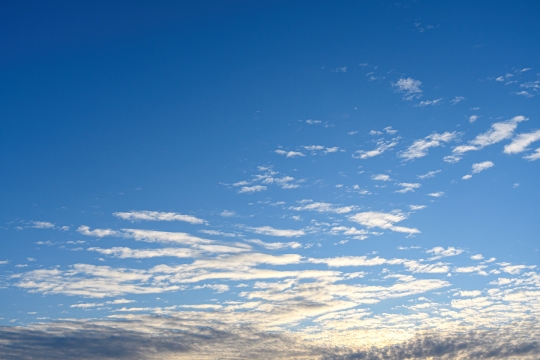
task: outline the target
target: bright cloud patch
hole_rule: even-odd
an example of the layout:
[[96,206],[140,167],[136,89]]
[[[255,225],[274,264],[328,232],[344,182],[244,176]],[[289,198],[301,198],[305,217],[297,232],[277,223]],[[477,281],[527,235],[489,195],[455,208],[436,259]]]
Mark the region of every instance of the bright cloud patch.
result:
[[143,211],[134,211],[130,212],[116,212],[112,214],[124,220],[137,221],[143,220],[148,221],[179,221],[188,222],[192,224],[204,224],[205,221],[196,217],[189,215],[180,214],[172,212]]
[[435,133],[429,135],[423,139],[416,140],[404,151],[398,154],[398,156],[407,160],[411,160],[423,157],[427,155],[430,148],[440,146],[455,139],[458,133],[454,132],[446,132],[441,134]]
[[395,91],[403,94],[403,100],[410,100],[421,97],[422,93],[421,86],[422,86],[422,82],[409,77],[410,78],[401,78],[396,82],[392,84],[395,89]]
[[353,221],[369,228],[378,227],[378,228],[387,229],[392,231],[401,232],[412,234],[420,233],[419,229],[396,226],[393,224],[403,221],[408,217],[404,214],[399,212],[393,213],[388,213],[368,211],[366,212],[358,213],[349,217],[349,220]]

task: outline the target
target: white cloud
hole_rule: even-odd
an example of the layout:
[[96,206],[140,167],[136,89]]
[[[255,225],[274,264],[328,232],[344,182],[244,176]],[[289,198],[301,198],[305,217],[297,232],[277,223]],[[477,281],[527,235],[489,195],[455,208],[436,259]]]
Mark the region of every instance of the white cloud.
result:
[[390,126],[388,126],[383,129],[386,133],[387,133],[392,135],[398,132],[394,129]]
[[50,229],[55,227],[55,225],[53,223],[44,221],[33,221],[32,224],[33,224],[32,226],[33,228],[46,229]]
[[484,162],[472,164],[472,172],[475,173],[479,173],[494,166],[494,163],[490,161],[484,161]]
[[[188,258],[192,258],[200,255],[199,251],[186,248],[173,248],[151,249],[133,249],[125,247],[114,247],[109,249],[105,249],[96,247],[87,248],[88,251],[94,251],[104,255],[108,255],[119,258],[137,258],[141,259],[144,258],[167,257]],[[247,252],[247,249],[243,250]]]
[[335,69],[331,71],[333,72],[337,72],[346,73],[347,69],[346,65],[345,67],[338,67]]
[[383,174],[376,174],[378,175],[373,175],[372,178],[373,180],[382,181],[390,181],[391,179],[389,175]]
[[533,143],[540,140],[540,129],[532,132],[520,134],[515,137],[510,144],[507,144],[504,148],[504,153],[509,154],[513,154],[520,153],[526,151],[528,146]]
[[399,212],[393,213],[388,213],[368,211],[366,212],[358,213],[349,217],[349,220],[356,222],[360,224],[369,228],[376,227],[393,231],[398,232],[402,232],[412,234],[421,233],[418,229],[413,228],[409,228],[398,226],[393,225],[406,219],[408,217],[404,214]]
[[477,290],[474,290],[470,291],[460,291],[459,294],[460,296],[465,297],[477,297],[481,295],[482,293],[482,292]]
[[439,192],[429,193],[428,196],[435,197],[440,197],[444,195],[444,192],[440,191]]
[[521,116],[516,116],[509,120],[495,123],[494,123],[488,131],[477,136],[472,140],[468,142],[468,145],[462,145],[456,146],[453,150],[453,156],[448,157],[448,162],[457,162],[465,152],[479,150],[485,147],[502,141],[511,137],[520,122],[528,120],[528,118]]
[[186,215],[172,212],[142,211],[132,211],[130,212],[116,212],[112,214],[117,217],[125,220],[136,221],[140,220],[153,221],[181,221],[188,222],[192,224],[204,224],[206,221],[190,215]]
[[246,240],[246,241],[264,247],[267,249],[272,250],[277,250],[286,248],[290,248],[294,249],[303,247],[301,246],[303,245],[297,242],[271,242],[273,243],[265,242],[261,241],[263,240],[255,239]]
[[305,121],[306,123],[311,125],[315,124],[319,124],[323,122],[320,120],[313,120],[309,119]]
[[114,230],[108,229],[100,229],[90,230],[89,226],[82,225],[76,230],[80,233],[84,235],[91,236],[99,237],[114,236],[118,234],[118,232]]
[[350,131],[346,134],[350,135],[354,135],[358,133],[358,131]]
[[301,206],[291,206],[289,209],[297,211],[315,211],[323,213],[325,212],[341,214],[346,213],[353,211],[357,207],[353,206],[344,206],[340,207],[332,204],[321,202],[311,202],[308,200],[303,200]]
[[304,150],[305,149],[309,151],[315,151],[322,150],[326,147],[319,145],[311,145],[309,146],[304,146]]
[[417,183],[399,183],[398,185],[402,187],[403,188],[394,192],[399,193],[415,192],[414,191],[414,189],[421,187],[421,184]]
[[216,293],[222,293],[228,291],[229,291],[229,286],[224,284],[207,284],[203,285],[195,286],[194,289],[201,289],[208,288],[216,291]]
[[471,176],[473,175],[468,174],[466,176],[465,174],[462,178],[462,180],[467,180],[473,177]]
[[232,217],[236,216],[236,215],[235,211],[225,210],[223,210],[220,214],[220,216],[225,217]]
[[441,170],[437,170],[433,171],[429,171],[428,173],[422,175],[418,175],[417,178],[422,179],[431,178],[435,176],[436,174],[441,172]]
[[527,159],[531,161],[538,160],[540,159],[540,148],[537,148],[534,153],[531,154],[523,157],[525,159]]
[[449,247],[446,249],[442,247],[435,247],[431,249],[426,251],[426,253],[432,254],[435,256],[429,260],[431,260],[440,258],[444,257],[455,256],[460,254],[463,253],[463,249],[457,249],[453,247]]
[[255,233],[261,234],[263,235],[283,237],[295,237],[304,236],[305,232],[302,230],[279,229],[276,229],[272,227],[268,226],[263,226],[261,227],[248,227],[247,229]]
[[429,148],[436,147],[440,146],[455,139],[457,136],[457,132],[446,132],[441,134],[435,133],[429,135],[422,139],[415,140],[412,145],[407,148],[406,150],[398,154],[398,156],[407,160],[410,160],[423,157],[427,155]]
[[417,107],[421,107],[438,105],[443,99],[441,98],[433,100],[428,100],[422,101],[415,105]]
[[469,122],[472,123],[476,121],[479,117],[478,115],[472,115],[470,116],[469,117]]
[[303,153],[299,152],[291,151],[287,151],[289,152],[279,149],[274,151],[276,152],[275,153],[282,155],[284,155],[288,158],[301,157],[305,156]]
[[456,97],[449,102],[453,103],[451,104],[454,105],[464,100],[465,98],[462,96],[454,96]]
[[403,93],[403,100],[410,100],[421,97],[422,93],[421,87],[422,83],[421,81],[413,79],[409,77],[410,78],[400,78],[397,82],[392,84],[395,89],[396,87],[396,92]]
[[427,206],[425,205],[409,205],[410,209],[413,211],[421,210],[427,208]]
[[267,187],[263,185],[254,185],[252,186],[244,186],[237,192],[240,193],[253,193],[263,191],[267,189]]
[[390,141],[386,142],[382,141],[379,141],[377,147],[373,150],[366,151],[362,150],[358,150],[351,156],[354,158],[365,159],[377,156],[381,154],[398,144],[397,143],[396,141]]
[[473,260],[483,260],[484,258],[482,254],[476,254],[470,257]]

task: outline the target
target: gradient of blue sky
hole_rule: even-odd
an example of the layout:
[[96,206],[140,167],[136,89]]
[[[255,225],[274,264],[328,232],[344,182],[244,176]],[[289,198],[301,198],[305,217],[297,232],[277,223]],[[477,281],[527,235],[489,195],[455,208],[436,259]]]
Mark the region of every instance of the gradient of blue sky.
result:
[[[0,293],[0,323],[4,332],[19,324],[24,329],[43,329],[69,317],[82,327],[100,320],[113,327],[120,314],[152,327],[145,314],[191,320],[195,324],[252,324],[255,317],[267,317],[256,331],[283,331],[301,342],[310,339],[316,346],[341,345],[353,352],[372,342],[357,343],[362,326],[371,334],[385,334],[378,346],[411,341],[403,332],[413,321],[422,332],[440,322],[440,333],[503,328],[513,321],[534,322],[540,314],[539,242],[540,108],[538,101],[540,85],[540,6],[534,1],[485,3],[408,1],[396,2],[246,1],[192,3],[95,2],[86,5],[59,1],[54,3],[22,2],[8,4],[0,16],[2,51],[0,71]],[[337,334],[336,318],[349,325]],[[269,350],[245,344],[244,352]],[[134,234],[140,230],[168,232],[164,234]],[[466,317],[458,329],[452,320]],[[375,301],[362,292],[376,292]],[[325,352],[317,348],[306,357]]]

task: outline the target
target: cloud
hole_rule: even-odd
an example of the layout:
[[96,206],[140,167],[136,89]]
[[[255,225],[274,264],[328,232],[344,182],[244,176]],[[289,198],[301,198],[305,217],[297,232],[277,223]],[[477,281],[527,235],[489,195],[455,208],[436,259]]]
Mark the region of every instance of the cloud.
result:
[[300,206],[293,206],[289,207],[290,210],[301,211],[314,211],[322,213],[333,213],[340,214],[349,213],[357,208],[354,206],[336,206],[332,204],[323,202],[312,202],[309,200],[303,200],[299,202],[303,204]]
[[482,254],[476,254],[470,257],[473,260],[483,260],[484,258]]
[[420,233],[419,229],[396,226],[393,224],[403,221],[408,217],[404,214],[399,212],[393,213],[388,213],[368,211],[366,212],[358,213],[349,217],[349,220],[360,224],[369,228],[377,227],[379,228],[386,229],[397,232],[402,232],[412,234]]
[[116,212],[112,214],[124,220],[136,221],[140,220],[151,221],[181,221],[188,222],[192,224],[204,224],[206,221],[190,215],[187,215],[171,212],[143,211],[133,211],[129,212]]
[[253,193],[263,191],[267,189],[267,186],[261,185],[254,185],[252,186],[242,186],[238,192],[239,193]]
[[415,105],[417,107],[433,106],[436,105],[440,104],[443,99],[442,98],[438,98],[440,99],[422,101]]
[[476,121],[479,117],[478,115],[472,115],[470,116],[469,117],[469,122],[472,123]]
[[409,206],[411,210],[411,211],[415,211],[420,210],[427,208],[427,206],[425,205],[411,205]]
[[540,158],[540,148],[539,148],[535,150],[535,152],[522,158],[527,159],[531,161],[539,160]]
[[441,146],[445,143],[452,141],[457,137],[457,132],[446,132],[441,134],[435,133],[431,134],[427,136],[423,139],[415,140],[411,146],[410,146],[404,151],[398,154],[398,156],[407,160],[412,160],[416,158],[420,158],[426,156],[428,152],[429,148]]
[[437,174],[441,172],[441,170],[437,170],[433,171],[429,171],[428,173],[422,175],[418,175],[417,178],[422,179],[431,178],[435,176]]
[[475,173],[479,173],[494,166],[494,163],[490,161],[484,161],[484,162],[472,164],[472,172]]
[[460,102],[464,100],[465,98],[462,96],[455,96],[454,99],[453,99],[450,101],[452,105],[455,105]]
[[462,180],[467,180],[472,178],[472,175],[468,174],[466,176],[465,174],[462,178]]
[[208,288],[216,291],[216,293],[222,293],[228,291],[229,291],[229,286],[228,286],[224,284],[207,284],[203,285],[195,286],[194,289],[201,289]]
[[453,247],[449,247],[446,249],[442,247],[435,247],[431,249],[426,251],[426,253],[434,255],[430,260],[438,259],[443,257],[447,257],[459,255],[459,254],[463,253],[463,249],[457,249]]
[[51,229],[55,227],[55,226],[53,223],[44,221],[33,221],[31,227],[41,229]]
[[279,149],[280,150],[275,150],[275,153],[282,155],[284,155],[288,158],[301,157],[305,156],[304,154],[300,152],[290,151],[286,151]]
[[84,235],[98,237],[114,236],[118,234],[118,232],[110,229],[100,229],[90,230],[89,226],[83,225],[76,230],[80,233]]
[[394,192],[398,193],[401,193],[414,192],[414,189],[421,187],[421,184],[417,183],[400,183],[397,185],[402,187],[403,188]]
[[320,120],[313,120],[309,119],[305,121],[306,123],[311,125],[315,124],[319,124],[323,122]]
[[383,181],[390,181],[391,179],[389,175],[383,174],[372,175],[372,180]]
[[444,192],[440,191],[438,192],[429,193],[428,196],[435,197],[440,197],[444,195]]
[[422,93],[421,87],[422,83],[421,81],[413,79],[409,77],[410,78],[400,78],[397,82],[392,84],[395,89],[395,91],[403,94],[403,100],[410,100],[421,97]]
[[[86,250],[97,252],[101,254],[108,255],[119,258],[137,258],[141,259],[144,258],[167,257],[187,258],[191,258],[201,255],[200,251],[184,248],[174,248],[152,249],[133,249],[125,247],[114,247],[109,249],[105,249],[96,247],[91,247]],[[249,249],[243,249],[243,251],[247,251]]]
[[504,149],[504,153],[509,154],[513,154],[520,153],[526,151],[529,145],[535,142],[540,140],[540,130],[536,130],[529,133],[523,133],[518,135],[514,138],[510,144],[505,145]]
[[301,246],[303,245],[297,242],[289,242],[285,243],[281,242],[274,242],[270,243],[268,242],[264,242],[258,239],[249,239],[251,240],[246,240],[246,241],[263,247],[270,250],[278,250],[286,248],[290,248],[294,249],[303,247]]
[[248,227],[247,229],[255,233],[264,235],[282,237],[297,237],[304,236],[305,232],[302,230],[279,229],[268,226],[262,226],[260,227]]
[[234,211],[227,210],[223,210],[220,214],[220,216],[225,217],[232,217],[236,216],[236,212]]
[[390,141],[386,142],[382,141],[378,141],[378,145],[375,149],[367,151],[362,150],[358,150],[351,156],[354,158],[361,159],[365,159],[377,156],[397,145],[397,141]]
[[458,162],[464,152],[480,150],[485,147],[502,141],[511,137],[520,122],[528,120],[528,118],[521,116],[516,116],[509,120],[492,124],[490,130],[477,136],[466,145],[462,145],[456,146],[453,150],[453,155],[444,160],[450,162]]

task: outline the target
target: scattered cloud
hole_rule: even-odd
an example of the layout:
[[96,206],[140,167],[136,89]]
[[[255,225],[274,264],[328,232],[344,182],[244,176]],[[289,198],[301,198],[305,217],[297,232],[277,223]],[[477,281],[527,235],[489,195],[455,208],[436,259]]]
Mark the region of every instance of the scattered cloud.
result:
[[392,180],[389,175],[383,174],[377,174],[372,176],[372,180],[381,181],[388,181]]
[[257,192],[264,191],[267,189],[267,186],[261,185],[255,185],[251,186],[242,186],[238,191],[238,193],[253,193]]
[[444,194],[444,192],[440,191],[438,192],[429,193],[428,196],[435,197],[442,197]]
[[417,107],[421,107],[432,106],[437,105],[441,103],[443,99],[441,98],[433,100],[428,100],[422,101],[415,105]]
[[423,139],[416,140],[404,151],[398,154],[398,156],[407,160],[411,160],[423,157],[427,155],[429,148],[441,146],[445,143],[455,140],[457,136],[457,132],[446,132],[441,134],[435,133],[427,136]]
[[357,150],[352,156],[353,158],[362,159],[366,159],[380,155],[386,151],[397,145],[397,141],[382,141],[382,140],[377,143],[377,147],[375,149],[367,151],[363,150]]
[[408,101],[422,96],[422,92],[421,88],[422,82],[409,77],[410,78],[400,78],[397,82],[392,84],[395,89],[395,91],[403,94],[403,99]]
[[490,161],[484,161],[484,162],[472,164],[472,172],[475,173],[479,173],[494,166],[494,163]]
[[262,226],[260,227],[247,227],[247,229],[255,233],[263,235],[282,237],[298,237],[306,235],[304,231],[302,230],[279,229],[276,229],[270,226]]
[[394,191],[397,193],[401,193],[414,192],[414,189],[421,187],[421,184],[417,183],[400,183],[397,185],[402,187],[402,189]]
[[470,123],[474,123],[477,119],[478,121],[479,116],[477,115],[471,115],[470,117],[469,115],[469,119],[468,117]]
[[422,175],[418,175],[417,178],[422,179],[431,178],[435,176],[437,174],[441,172],[441,170],[437,170],[433,171],[429,171],[428,173]]
[[523,157],[525,159],[532,161],[539,160],[540,158],[540,148],[537,148],[534,153],[531,154]]
[[206,223],[206,221],[190,215],[186,215],[172,212],[143,211],[142,211],[133,211],[129,212],[116,212],[112,214],[124,220],[135,221],[180,221],[187,222],[193,224],[202,224]]
[[297,242],[285,242],[287,243],[281,242],[263,242],[262,240],[256,239],[249,239],[251,240],[246,240],[246,241],[263,247],[270,250],[278,250],[288,248],[289,248],[295,249],[303,247],[301,246],[303,245]]
[[310,200],[300,200],[301,206],[293,206],[289,207],[290,210],[301,211],[315,211],[323,213],[331,213],[342,214],[349,213],[357,208],[354,206],[337,206],[329,203],[319,202],[313,202]]
[[53,223],[44,221],[33,221],[31,227],[41,229],[51,229],[55,227],[55,226]]
[[511,137],[520,122],[528,120],[528,118],[521,116],[516,116],[509,120],[495,123],[494,123],[488,131],[477,136],[466,145],[462,145],[456,146],[453,150],[453,155],[444,159],[448,162],[455,162],[460,160],[463,154],[469,151],[475,151],[480,150],[485,147],[502,141]]
[[294,151],[286,151],[279,149],[274,151],[276,152],[275,153],[282,155],[285,155],[287,158],[302,157],[306,155],[302,153]]
[[504,149],[504,153],[509,154],[514,154],[523,152],[527,150],[529,145],[535,142],[540,140],[540,130],[536,130],[534,131],[520,134],[513,138],[512,143],[505,145]]
[[413,234],[420,233],[419,229],[397,226],[393,225],[406,219],[407,219],[407,215],[403,213],[399,212],[388,213],[369,211],[367,212],[358,213],[349,217],[349,220],[360,224],[368,228],[379,227],[377,228],[387,229],[392,231]]
[[450,101],[452,105],[455,105],[464,100],[466,99],[462,96],[455,96],[454,99],[453,99]]

